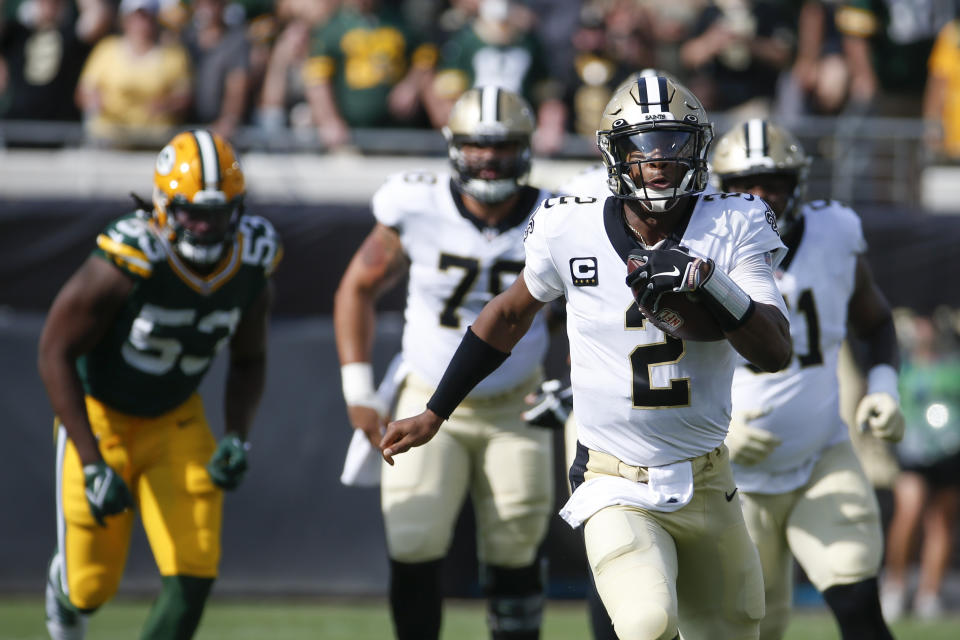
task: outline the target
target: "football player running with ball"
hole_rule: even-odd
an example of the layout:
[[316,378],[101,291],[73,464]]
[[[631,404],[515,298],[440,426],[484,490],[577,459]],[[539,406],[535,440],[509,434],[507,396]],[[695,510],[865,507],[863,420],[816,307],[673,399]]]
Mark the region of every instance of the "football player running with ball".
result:
[[[372,209],[377,223],[348,266],[335,296],[334,321],[349,419],[378,448],[388,412],[375,394],[370,362],[377,297],[409,273],[402,347],[403,366],[409,370],[398,395],[396,414],[411,415],[428,400],[467,329],[487,302],[511,285],[523,267],[523,236],[534,208],[550,194],[523,184],[531,163],[530,140],[535,125],[530,106],[518,95],[493,87],[468,89],[455,104],[444,132],[453,169],[452,174],[411,171],[392,176],[373,196]],[[503,368],[476,387],[456,411],[444,415],[450,422],[442,434],[395,466],[382,465],[381,498],[390,563],[390,602],[396,636],[401,640],[438,639],[441,625],[441,563],[449,548],[457,517],[468,490],[474,504],[482,586],[489,603],[488,624],[496,640],[538,639],[544,601],[544,587],[537,555],[553,507],[552,432],[524,423],[525,396],[539,387],[548,339],[545,319],[530,315],[532,327]]]
[[[570,473],[574,492],[560,514],[574,527],[584,523],[587,557],[602,600],[621,640],[687,639],[706,640],[756,638],[764,609],[761,563],[745,526],[724,441],[730,417],[730,387],[738,353],[764,371],[777,371],[787,364],[790,356],[789,327],[773,270],[783,248],[767,205],[754,196],[704,195],[712,127],[697,97],[674,80],[662,76],[643,78],[615,93],[603,112],[598,139],[613,196],[601,201],[572,195],[546,201],[531,220],[525,242],[526,264],[517,282],[483,309],[464,338],[423,413],[390,424],[380,447],[387,461],[446,432],[440,426],[471,388],[505,361],[544,304],[565,294],[578,444],[577,457]],[[656,314],[661,293],[693,293],[724,333],[719,341],[682,340],[653,325],[638,308],[638,303]],[[628,273],[627,264],[632,256],[639,265]]]
[[[271,296],[270,276],[282,256],[277,234],[265,219],[243,214],[244,176],[233,149],[223,138],[203,129],[177,134],[156,158],[152,212],[140,210],[112,221],[97,238],[95,251],[57,293],[39,343],[39,369],[55,412],[57,547],[50,564],[46,588],[47,627],[53,640],[83,639],[88,616],[114,596],[123,575],[134,518],[138,510],[162,579],[162,588],[139,637],[156,640],[192,638],[219,567],[223,491],[237,488],[246,470],[247,435],[264,386],[268,312]],[[230,353],[225,394],[226,432],[218,444],[209,427],[197,388],[216,353],[228,344]]]
[[874,280],[863,255],[866,245],[857,214],[835,201],[802,202],[809,161],[793,134],[769,121],[754,119],[735,127],[717,142],[711,166],[724,189],[762,197],[775,211],[787,253],[775,275],[789,311],[794,355],[786,369],[766,374],[745,363],[734,373],[733,417],[727,438],[747,525],[759,549],[764,572],[767,614],[761,625],[761,640],[775,640],[784,636],[792,603],[793,555],[833,611],[844,638],[892,638],[881,615],[877,579],[883,549],[879,510],[874,493],[851,446],[848,429],[840,416],[837,370],[838,355],[848,327],[865,343],[870,366],[867,392],[857,408],[856,423],[878,437],[895,442],[903,436],[904,421],[899,409],[897,386],[898,349],[891,311]]

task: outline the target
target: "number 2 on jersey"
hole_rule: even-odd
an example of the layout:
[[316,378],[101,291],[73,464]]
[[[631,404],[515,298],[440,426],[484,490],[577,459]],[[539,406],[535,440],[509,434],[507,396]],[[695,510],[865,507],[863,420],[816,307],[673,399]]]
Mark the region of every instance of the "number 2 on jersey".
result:
[[[439,267],[442,272],[452,268],[462,269],[464,273],[460,281],[451,294],[445,301],[440,316],[440,324],[445,327],[460,328],[460,318],[457,311],[476,280],[480,270],[480,263],[478,259],[441,253],[439,259]],[[496,260],[490,268],[488,290],[493,297],[497,295],[503,291],[503,274],[512,274],[517,275],[522,271],[524,263],[520,261],[502,260]]]
[[[640,409],[654,409],[684,407],[690,405],[690,391],[689,378],[671,378],[669,387],[653,387],[651,380],[653,367],[661,365],[674,364],[685,356],[685,346],[682,340],[664,333],[664,340],[658,343],[639,345],[630,353],[630,359],[632,371],[632,407]],[[644,329],[645,319],[634,303],[626,311],[625,326],[629,329]]]

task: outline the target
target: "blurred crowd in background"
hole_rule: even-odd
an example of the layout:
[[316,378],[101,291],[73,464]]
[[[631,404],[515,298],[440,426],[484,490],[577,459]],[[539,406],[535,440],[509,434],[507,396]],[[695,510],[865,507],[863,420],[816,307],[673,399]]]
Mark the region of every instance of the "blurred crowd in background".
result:
[[497,84],[524,94],[536,107],[539,123],[534,149],[543,156],[557,153],[567,136],[593,137],[600,111],[613,91],[630,73],[652,67],[671,73],[692,89],[711,113],[729,114],[730,118],[859,115],[924,119],[928,149],[946,157],[960,156],[960,37],[954,0],[428,0],[0,0],[0,118],[6,121],[82,121],[87,142],[116,147],[152,145],[176,127],[202,123],[231,138],[242,127],[264,132],[295,131],[327,150],[351,146],[353,130],[361,128],[435,128],[443,125],[450,106],[461,92],[474,84]]

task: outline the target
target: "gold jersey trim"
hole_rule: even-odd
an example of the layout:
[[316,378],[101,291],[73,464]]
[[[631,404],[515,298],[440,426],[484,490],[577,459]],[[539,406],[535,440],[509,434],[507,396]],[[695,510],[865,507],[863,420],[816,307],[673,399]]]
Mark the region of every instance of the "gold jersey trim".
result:
[[239,269],[242,263],[243,243],[244,239],[243,234],[238,233],[230,247],[230,253],[220,261],[217,269],[208,275],[202,276],[193,272],[175,252],[166,237],[162,234],[157,234],[166,254],[168,263],[174,272],[183,282],[202,295],[208,295],[216,291],[230,280]]
[[147,278],[152,275],[152,266],[146,255],[141,251],[115,240],[104,234],[100,234],[97,238],[97,246],[107,254],[117,265],[125,268],[142,277]]

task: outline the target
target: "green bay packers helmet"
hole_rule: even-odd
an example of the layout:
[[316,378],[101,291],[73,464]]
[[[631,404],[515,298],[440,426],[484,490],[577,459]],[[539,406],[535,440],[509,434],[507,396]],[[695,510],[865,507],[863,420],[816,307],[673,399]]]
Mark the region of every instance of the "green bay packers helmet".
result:
[[[187,261],[202,266],[214,264],[221,258],[225,246],[231,241],[242,207],[245,191],[245,182],[242,169],[231,145],[221,135],[205,130],[194,130],[177,134],[158,154],[154,170],[153,219],[158,229],[165,234],[176,252]],[[209,221],[210,232],[201,234],[185,227],[178,219],[178,212],[193,218],[202,218]]]
[[[634,79],[617,90],[604,109],[597,135],[597,144],[608,173],[608,187],[615,197],[639,201],[651,213],[665,212],[673,208],[682,197],[701,193],[707,186],[707,153],[713,138],[713,128],[699,99],[673,77],[644,75],[638,73]],[[681,170],[679,177],[671,186],[645,184],[641,171],[645,164],[663,165],[668,163]]]
[[722,190],[728,191],[727,185],[731,179],[763,175],[784,175],[794,180],[793,191],[783,211],[777,212],[777,220],[781,233],[785,232],[795,219],[804,196],[810,162],[798,140],[786,129],[766,120],[751,119],[735,127],[718,139],[711,161],[711,169],[720,182]]
[[[462,191],[482,202],[489,203],[501,202],[517,192],[524,183],[531,167],[531,139],[536,124],[532,109],[525,99],[514,93],[498,87],[488,86],[469,89],[461,95],[452,108],[447,125],[441,130],[448,144],[448,152],[456,183]],[[485,162],[481,165],[469,161],[462,150],[464,145],[487,147],[512,146],[517,151],[508,158],[500,157]]]

